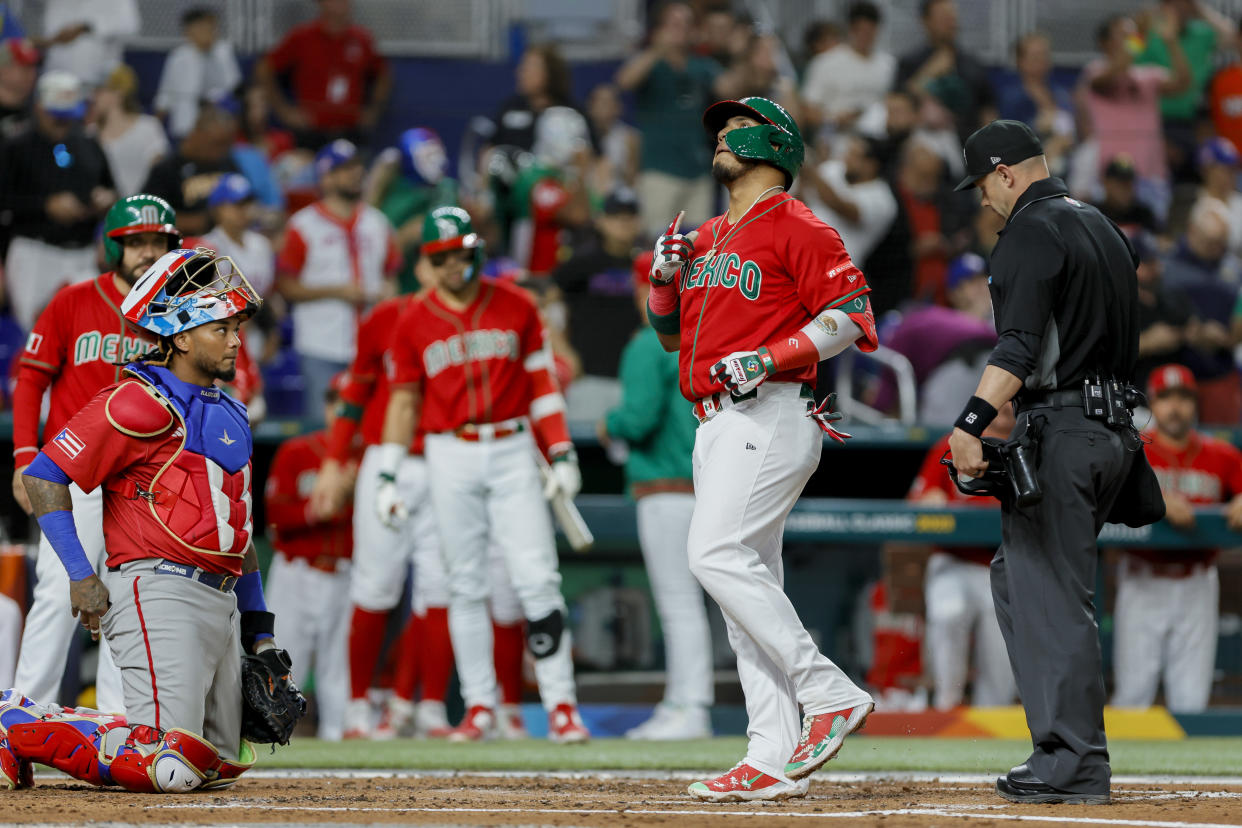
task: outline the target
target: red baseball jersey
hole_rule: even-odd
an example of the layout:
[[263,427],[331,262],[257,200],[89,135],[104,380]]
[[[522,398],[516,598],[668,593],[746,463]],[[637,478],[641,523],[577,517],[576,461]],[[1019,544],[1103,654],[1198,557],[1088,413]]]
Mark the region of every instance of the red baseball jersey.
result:
[[[1225,503],[1242,492],[1242,453],[1232,445],[1192,431],[1186,446],[1180,448],[1171,444],[1157,432],[1152,432],[1151,441],[1145,445],[1146,454],[1164,492],[1178,493],[1192,504],[1204,505]],[[1216,555],[1215,549],[1130,549],[1129,553],[1154,563],[1212,561]]]
[[449,308],[434,291],[413,301],[402,314],[391,344],[389,370],[391,385],[421,387],[422,404],[421,429],[427,433],[452,431],[468,424],[496,423],[528,416],[534,425],[536,439],[546,454],[571,446],[564,414],[564,402],[552,373],[553,361],[536,305],[524,290],[506,282],[482,277],[478,295],[470,305],[461,311]]
[[[837,232],[817,218],[803,203],[782,193],[756,205],[733,226],[724,215],[711,219],[699,230],[690,266],[685,269],[679,284],[681,335],[679,371],[681,391],[692,402],[724,388],[710,378],[711,366],[732,352],[752,351],[779,338],[793,336],[823,310],[835,307],[845,312],[862,328],[865,336],[856,343],[864,351],[878,347],[874,322],[866,296],[870,290],[860,270],[852,263]],[[771,380],[815,384],[816,365],[777,373]]]
[[321,565],[329,559],[350,557],[352,552],[352,504],[328,522],[311,521],[307,510],[318,472],[328,450],[328,433],[321,430],[291,438],[283,442],[274,455],[265,490],[266,517],[273,534],[272,541],[275,549],[288,558],[302,558]]
[[71,416],[86,405],[101,389],[121,380],[121,365],[140,356],[152,347],[152,343],[128,328],[120,310],[124,295],[117,289],[111,272],[92,280],[67,286],[57,292],[36,322],[20,357],[13,400],[14,460],[18,466],[32,462],[40,446],[38,429],[43,391],[51,386],[49,411],[43,432],[43,443],[58,433]]
[[[187,437],[184,426],[138,380],[127,380],[99,391],[43,449],[49,458],[86,492],[104,487],[103,527],[108,567],[135,560],[162,558],[199,567],[207,571],[241,575],[242,560],[251,540],[250,462],[232,474],[201,455],[183,450]],[[147,498],[138,489],[149,489]]]
[[[333,425],[327,455],[342,463],[349,459],[356,434],[360,428],[363,446],[380,445],[390,392],[385,363],[385,356],[402,313],[415,300],[414,296],[397,296],[380,302],[361,321],[357,335],[357,349],[340,392],[343,404]],[[409,452],[422,454],[423,434],[421,428],[417,429]]]
[[[907,496],[907,500],[916,501],[929,491],[939,491],[947,495],[950,506],[964,505],[977,507],[999,509],[999,501],[991,497],[965,495],[950,481],[947,469],[939,462],[948,449],[950,435],[946,434],[929,450]],[[989,565],[996,550],[984,547],[937,547],[938,550],[981,565]]]

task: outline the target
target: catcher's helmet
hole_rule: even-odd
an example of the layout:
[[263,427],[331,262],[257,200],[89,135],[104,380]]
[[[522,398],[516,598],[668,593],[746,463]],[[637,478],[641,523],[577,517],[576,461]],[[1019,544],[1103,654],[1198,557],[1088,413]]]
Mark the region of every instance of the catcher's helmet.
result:
[[150,232],[161,233],[169,236],[169,250],[180,247],[182,237],[176,226],[176,214],[168,202],[157,196],[146,194],[136,194],[117,201],[109,210],[105,217],[103,233],[103,246],[107,266],[114,269],[120,266],[124,249],[117,239],[124,236]]
[[474,253],[472,263],[465,275],[467,282],[482,272],[485,255],[485,242],[474,230],[471,219],[467,211],[457,206],[441,206],[431,211],[424,220],[422,242],[420,250],[422,255],[429,256],[442,252],[463,249],[472,249]]
[[398,144],[400,155],[400,167],[403,174],[412,184],[419,185],[434,186],[444,178],[448,167],[448,160],[445,148],[439,136],[431,129],[418,127],[407,130],[401,134]]
[[747,97],[738,101],[726,100],[715,103],[704,112],[703,123],[713,143],[717,140],[717,135],[731,117],[748,116],[760,122],[757,126],[729,130],[725,137],[725,142],[731,152],[738,157],[767,163],[780,169],[785,175],[785,188],[790,187],[799,170],[804,158],[804,143],[796,123],[786,110],[777,103],[762,97]]
[[122,304],[121,310],[128,321],[158,336],[171,336],[205,324],[239,315],[251,317],[259,310],[262,300],[232,259],[207,248],[177,249],[164,255],[143,274],[130,290]]

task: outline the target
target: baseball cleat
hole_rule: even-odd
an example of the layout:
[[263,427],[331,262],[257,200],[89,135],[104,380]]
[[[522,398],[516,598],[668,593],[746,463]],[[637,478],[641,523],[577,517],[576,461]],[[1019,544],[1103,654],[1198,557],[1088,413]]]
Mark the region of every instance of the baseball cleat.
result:
[[344,711],[344,725],[343,740],[363,740],[371,738],[371,728],[372,710],[370,702],[364,698],[349,700]]
[[513,741],[531,738],[525,727],[520,707],[516,705],[502,704],[498,711],[498,735],[501,740]]
[[590,733],[583,724],[576,706],[569,703],[561,703],[549,712],[549,726],[548,739],[556,743],[562,744],[585,743],[590,740]]
[[715,802],[760,801],[774,801],[805,796],[809,788],[809,780],[787,781],[779,779],[756,769],[743,761],[726,773],[716,778],[691,784],[687,790],[690,795],[698,799]]
[[800,741],[785,767],[785,774],[791,779],[801,779],[808,776],[828,761],[836,756],[848,735],[862,728],[868,716],[874,708],[873,702],[867,702],[851,708],[829,713],[804,716],[803,725]]
[[453,730],[447,719],[445,704],[443,701],[431,700],[423,700],[418,703],[415,715],[415,733],[418,737],[430,739],[446,739]]
[[492,709],[481,705],[475,705],[468,710],[461,723],[448,734],[447,739],[451,742],[464,742],[485,741],[495,738],[497,728],[495,715]]
[[384,741],[413,736],[415,714],[415,706],[413,702],[394,695],[387,702],[380,720],[372,736],[373,740]]
[[0,738],[0,789],[15,790],[26,786],[23,782],[22,763],[11,749],[7,738]]
[[689,740],[711,738],[712,734],[709,714],[706,708],[699,706],[677,706],[661,704],[656,706],[653,715],[643,723],[627,731],[625,735],[627,739],[636,740],[664,741]]

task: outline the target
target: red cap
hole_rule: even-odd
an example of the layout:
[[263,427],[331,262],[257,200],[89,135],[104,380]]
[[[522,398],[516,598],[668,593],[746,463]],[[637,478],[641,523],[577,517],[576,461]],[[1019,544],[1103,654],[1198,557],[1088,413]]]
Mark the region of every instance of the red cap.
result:
[[1149,397],[1154,398],[1169,391],[1182,390],[1192,395],[1197,392],[1197,383],[1191,371],[1183,365],[1170,363],[1156,368],[1149,374],[1148,391]]
[[654,252],[649,250],[636,257],[633,264],[633,277],[635,286],[650,286],[650,280],[649,276],[652,267],[654,256]]
[[31,67],[39,63],[40,55],[38,49],[27,38],[9,38],[5,42],[14,63]]

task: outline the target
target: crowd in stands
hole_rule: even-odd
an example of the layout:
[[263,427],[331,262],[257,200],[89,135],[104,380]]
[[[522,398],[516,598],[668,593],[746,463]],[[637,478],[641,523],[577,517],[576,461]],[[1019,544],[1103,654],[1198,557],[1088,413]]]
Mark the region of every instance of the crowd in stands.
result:
[[[1071,79],[1053,67],[1054,41],[1033,31],[1013,43],[1012,67],[990,67],[964,47],[955,0],[924,0],[917,6],[925,37],[885,51],[885,8],[866,0],[850,2],[840,20],[808,21],[802,43],[786,43],[725,0],[652,3],[647,31],[612,79],[574,99],[571,66],[555,44],[532,43],[515,62],[512,92],[494,112],[474,112],[456,169],[450,169],[451,149],[422,124],[406,123],[395,147],[377,143],[375,127],[387,112],[395,75],[371,32],[354,22],[350,0],[313,0],[315,19],[293,28],[245,72],[211,7],[191,8],[181,15],[182,42],[167,54],[150,107],[139,101],[139,77],[124,61],[123,45],[139,28],[137,0],[45,0],[38,32],[0,5],[0,347],[13,352],[58,287],[99,274],[100,219],[117,198],[144,191],[169,201],[188,245],[207,245],[233,257],[267,301],[245,344],[262,371],[267,415],[317,420],[332,377],[349,364],[360,314],[386,297],[419,289],[415,264],[425,215],[444,203],[465,206],[486,243],[488,275],[514,280],[533,292],[544,315],[572,417],[597,419],[615,398],[595,393],[615,382],[621,351],[641,321],[633,299],[633,264],[681,209],[683,233],[719,212],[721,201],[700,116],[712,101],[758,95],[776,100],[796,117],[806,140],[806,161],[792,189],[841,239],[867,278],[883,344],[911,364],[920,422],[947,427],[969,395],[995,338],[988,285],[988,254],[1004,224],[973,192],[952,192],[963,173],[962,142],[977,127],[997,117],[1027,121],[1042,138],[1052,172],[1121,226],[1137,250],[1142,326],[1137,386],[1158,366],[1178,362],[1192,371],[1200,421],[1224,426],[1242,423],[1238,354],[1242,328],[1242,27],[1199,0],[1159,0],[1132,14],[1101,18],[1094,36],[1098,54]],[[885,416],[899,412],[897,383],[889,370],[865,367],[863,400]],[[936,561],[938,572],[975,567],[950,551]],[[937,706],[957,704],[962,693],[945,691]],[[916,485],[916,499],[944,499]],[[956,675],[966,668],[956,663],[935,667]]]
[[[618,354],[635,326],[628,266],[679,210],[693,228],[719,209],[700,114],[713,100],[763,94],[794,113],[807,140],[807,157],[794,192],[834,228],[868,277],[885,344],[913,363],[920,419],[942,423],[988,341],[989,313],[982,279],[1000,221],[970,193],[954,194],[949,185],[961,175],[961,141],[995,116],[1028,121],[1044,141],[1052,171],[1067,180],[1075,197],[1098,205],[1131,236],[1144,261],[1142,372],[1170,359],[1190,365],[1199,383],[1204,421],[1233,424],[1242,419],[1242,391],[1234,350],[1242,340],[1238,292],[1242,246],[1242,195],[1237,188],[1242,121],[1238,26],[1201,2],[1170,0],[1098,22],[1097,55],[1071,80],[1053,69],[1051,39],[1032,31],[1013,44],[1013,69],[989,67],[961,45],[959,12],[954,0],[926,0],[917,7],[926,37],[892,54],[886,50],[884,10],[867,0],[848,4],[843,20],[808,21],[801,45],[786,44],[724,0],[652,4],[647,34],[614,75],[578,101],[571,94],[572,67],[553,44],[532,44],[516,59],[512,95],[472,121],[455,177],[438,136],[412,123],[397,147],[378,146],[373,130],[387,108],[394,74],[367,29],[353,22],[350,0],[316,0],[317,17],[292,29],[245,73],[211,8],[190,8],[181,15],[182,42],[167,54],[147,112],[121,47],[139,26],[136,0],[48,1],[40,31],[28,31],[7,11],[0,55],[0,225],[8,338],[17,341],[57,287],[96,272],[99,218],[115,198],[142,191],[167,198],[187,239],[229,252],[271,300],[249,343],[267,377],[270,414],[315,418],[325,380],[349,359],[357,314],[390,293],[418,289],[413,267],[422,217],[440,203],[459,203],[470,211],[487,240],[491,273],[522,281],[536,291],[555,336],[565,379],[616,377]],[[864,400],[888,416],[900,410],[890,373],[875,369],[866,376]]]

